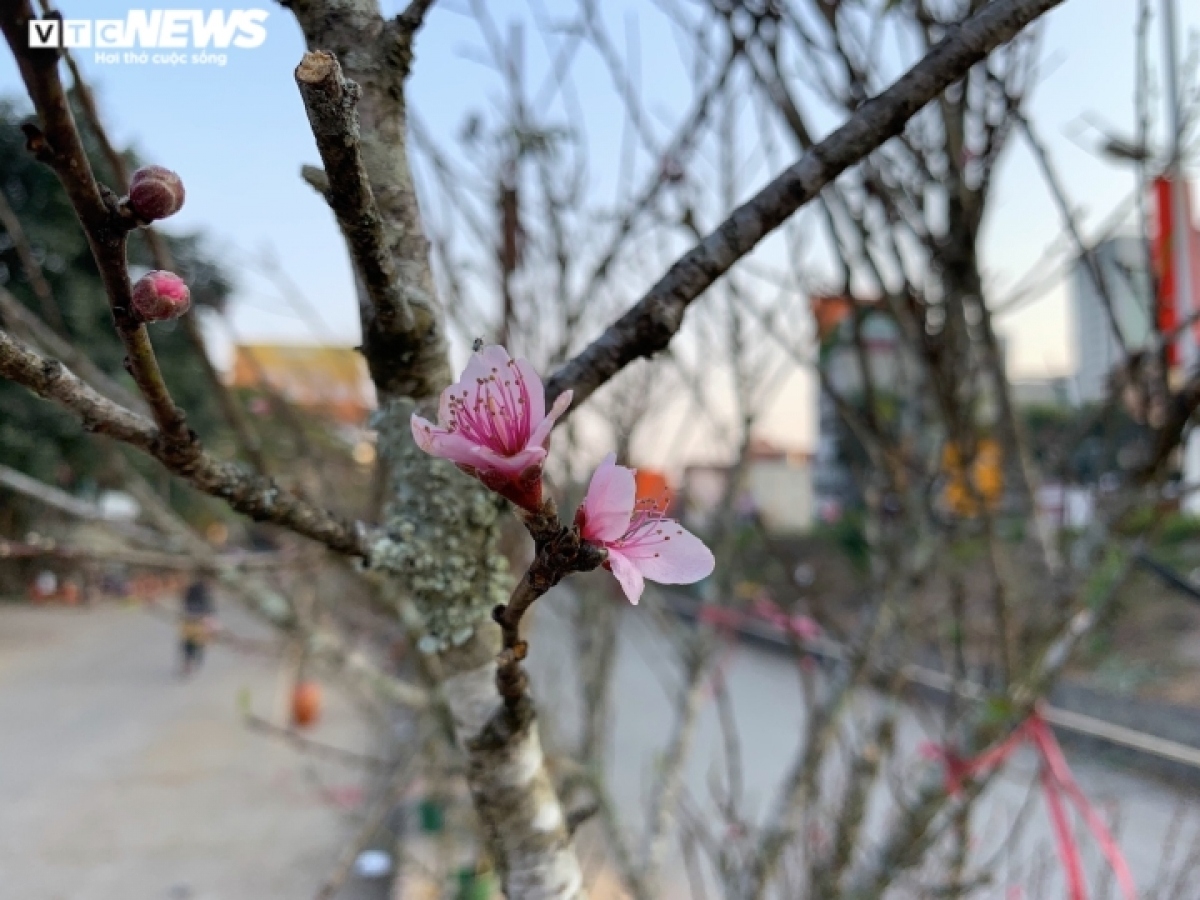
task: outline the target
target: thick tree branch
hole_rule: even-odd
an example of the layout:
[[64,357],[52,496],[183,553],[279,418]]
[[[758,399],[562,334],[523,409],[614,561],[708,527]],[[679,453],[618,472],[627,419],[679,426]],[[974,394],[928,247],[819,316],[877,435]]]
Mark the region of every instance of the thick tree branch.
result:
[[[362,212],[361,197],[371,197],[394,279],[383,288],[390,305],[367,304],[362,310],[364,354],[380,396],[407,396],[422,402],[436,396],[450,381],[449,358],[415,188],[407,160],[405,84],[412,57],[413,28],[406,27],[404,16],[385,21],[375,0],[294,0],[288,3],[304,31],[309,50],[320,56],[333,55],[338,70],[329,83],[321,67],[306,73],[303,62],[297,76],[313,77],[321,107],[315,120],[310,116],[321,152],[339,152],[328,141],[350,143],[345,157],[355,159],[366,175],[347,198],[335,197],[338,191],[323,192],[328,201]],[[376,289],[382,287],[377,259],[372,261],[376,273],[362,268],[357,248],[351,252],[364,283],[371,278]],[[348,242],[355,247],[354,233],[345,230],[342,215],[335,209]],[[412,316],[402,315],[396,298],[402,298]],[[350,182],[358,176],[351,165],[344,170]],[[328,171],[331,183],[338,177]]]
[[220,461],[193,445],[181,452],[177,444],[166,438],[153,422],[112,402],[84,383],[60,362],[44,357],[0,330],[0,375],[20,384],[40,396],[66,408],[79,418],[85,429],[120,440],[152,456],[200,491],[225,500],[231,507],[257,521],[270,521],[313,539],[341,553],[368,558],[371,535],[360,525],[353,525],[279,487],[270,479],[245,473],[232,464]]
[[568,389],[575,391],[577,406],[634,359],[650,356],[665,348],[680,327],[688,306],[757,244],[844,171],[901,131],[908,120],[995,48],[1009,40],[1040,15],[1060,4],[1063,0],[996,0],[956,27],[922,59],[885,92],[863,104],[849,120],[737,210],[715,231],[681,258],[643,298],[585,350],[559,370],[546,385],[549,402]]
[[324,193],[346,238],[357,271],[370,300],[379,326],[390,333],[411,335],[416,326],[413,311],[400,286],[361,152],[357,106],[361,91],[358,85],[344,78],[338,61],[331,53],[317,51],[306,53],[294,74],[323,163],[328,186]]

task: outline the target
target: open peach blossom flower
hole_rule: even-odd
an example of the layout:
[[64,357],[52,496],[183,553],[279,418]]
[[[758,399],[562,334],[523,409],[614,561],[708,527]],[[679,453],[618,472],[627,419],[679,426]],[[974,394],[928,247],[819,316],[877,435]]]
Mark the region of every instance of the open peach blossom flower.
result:
[[645,579],[667,584],[686,584],[698,581],[711,574],[715,566],[713,554],[703,542],[672,519],[666,517],[655,502],[636,500],[635,470],[615,464],[615,454],[609,454],[594,473],[585,498],[576,514],[575,523],[584,539],[607,548],[608,558],[604,565],[613,572],[630,602],[636,605],[644,589]]
[[553,425],[571,403],[571,390],[558,397],[548,415],[545,410],[544,386],[528,360],[511,358],[503,346],[491,345],[480,348],[472,356],[460,380],[441,392],[437,425],[414,413],[410,422],[416,444],[427,453],[448,460],[518,506],[534,512],[541,505],[542,469],[547,454],[546,445]]

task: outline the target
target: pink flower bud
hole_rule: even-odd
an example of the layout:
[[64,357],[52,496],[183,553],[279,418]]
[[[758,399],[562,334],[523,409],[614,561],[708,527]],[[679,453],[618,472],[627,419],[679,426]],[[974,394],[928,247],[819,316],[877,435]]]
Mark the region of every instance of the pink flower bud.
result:
[[141,220],[148,222],[168,217],[174,214],[182,207],[185,197],[184,186],[178,174],[162,166],[152,165],[137,169],[131,178],[128,200],[128,205]]
[[163,321],[177,318],[185,314],[191,306],[190,292],[184,281],[172,272],[154,270],[148,273],[137,281],[132,290],[132,305],[134,317],[143,322]]

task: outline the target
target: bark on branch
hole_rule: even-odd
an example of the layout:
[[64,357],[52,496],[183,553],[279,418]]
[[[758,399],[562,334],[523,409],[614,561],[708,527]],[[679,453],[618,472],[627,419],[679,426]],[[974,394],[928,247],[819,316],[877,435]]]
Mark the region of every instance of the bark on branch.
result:
[[535,545],[535,557],[506,604],[495,607],[493,617],[502,630],[503,648],[498,660],[497,689],[510,708],[515,706],[526,696],[527,680],[520,663],[527,655],[527,645],[520,637],[520,626],[523,618],[535,601],[556,585],[568,574],[593,570],[603,563],[607,555],[605,549],[583,541],[577,527],[564,527],[559,519],[554,501],[548,498],[538,513],[519,513]]
[[182,411],[174,403],[157,362],[145,325],[132,313],[132,287],[126,261],[127,234],[139,225],[136,217],[121,205],[113,191],[102,188],[95,178],[58,73],[58,50],[31,49],[28,45],[29,22],[34,16],[28,0],[0,5],[0,23],[37,114],[38,122],[24,125],[28,150],[54,170],[82,225],[108,298],[116,330],[125,348],[127,368],[149,406],[158,429],[183,452],[200,453],[199,447]]
[[271,521],[346,554],[367,558],[371,535],[365,527],[345,521],[283,489],[269,479],[245,473],[232,464],[217,460],[204,451],[190,448],[181,453],[177,443],[166,438],[153,422],[107,399],[77,377],[59,361],[44,357],[0,330],[0,374],[75,414],[85,429],[114,438],[149,454],[197,489],[226,501],[231,507],[257,521]]
[[379,326],[389,333],[408,333],[413,340],[415,324],[413,311],[401,289],[361,152],[357,106],[361,91],[357,84],[344,78],[336,57],[323,51],[307,52],[294,73],[324,166],[328,187],[324,193],[346,238],[356,268],[372,304]]
[[[206,380],[244,456],[259,473],[268,474],[268,467],[259,436],[238,400],[224,383],[213,361],[196,316],[188,315],[182,318],[182,326],[200,364]],[[119,194],[127,194],[129,186],[129,174],[125,158],[112,142],[105,127],[93,94],[71,52],[63,49],[63,58],[72,76],[71,96],[77,103],[87,127],[100,146],[101,153],[115,181],[114,188]],[[164,236],[153,227],[144,227],[140,232],[152,256],[154,269],[175,272],[176,266]],[[41,0],[43,11],[49,13],[48,0]]]
[[567,389],[575,391],[574,408],[631,362],[663,350],[681,326],[687,307],[740,259],[844,171],[903,130],[906,121],[995,49],[1017,35],[1024,27],[1063,0],[996,0],[956,27],[922,59],[882,94],[864,103],[851,118],[726,219],[724,223],[680,259],[647,294],[588,347],[554,374],[547,384],[547,401],[551,402]]

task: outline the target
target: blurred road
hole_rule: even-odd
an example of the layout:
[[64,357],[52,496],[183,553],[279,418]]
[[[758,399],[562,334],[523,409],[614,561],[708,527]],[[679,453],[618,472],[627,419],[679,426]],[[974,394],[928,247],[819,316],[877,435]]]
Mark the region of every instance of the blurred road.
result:
[[[1113,767],[1066,748],[1066,754],[1080,786],[1098,810],[1116,816],[1119,842],[1146,900],[1200,900],[1200,795],[1126,769]],[[671,650],[646,609],[628,607],[623,610],[613,688],[614,725],[609,734],[608,777],[616,804],[635,851],[670,727],[679,680]],[[806,727],[796,660],[744,644],[730,648],[723,664],[736,721],[742,808],[747,816],[760,822],[767,817]],[[560,741],[573,733],[578,709],[575,656],[563,622],[572,599],[560,589],[539,602],[531,652],[535,696]],[[1036,792],[1012,852],[1002,854],[995,886],[972,897],[1062,900],[1065,894],[1046,808]],[[685,774],[690,803],[720,841],[729,842],[713,796],[728,791],[729,778],[723,737],[714,703],[710,697],[703,707]],[[976,809],[974,859],[987,860],[1006,841],[1037,777],[1037,761],[1031,751],[1021,750]],[[902,764],[875,789],[868,812],[868,834],[881,836],[896,795],[906,796],[918,785],[939,773],[918,749],[931,733],[933,718],[909,707],[901,717],[898,739]],[[1103,859],[1082,824],[1076,828],[1093,888],[1105,880]],[[677,856],[671,900],[691,896]],[[1193,868],[1188,879],[1173,885],[1170,878],[1190,855]],[[854,703],[860,711],[878,710],[878,698],[864,692]],[[811,828],[822,833],[832,816],[815,814]],[[844,778],[836,765],[822,776],[824,784]],[[894,896],[927,899],[927,891]],[[1008,892],[1019,885],[1025,893]]]
[[[355,806],[361,800],[362,770],[336,762],[314,761],[272,737],[250,731],[239,720],[237,692],[250,689],[256,713],[280,722],[287,688],[280,659],[212,647],[204,671],[186,683],[176,676],[175,622],[132,608],[110,606],[86,610],[4,606],[0,606],[0,897],[13,900],[297,900],[314,895],[355,825]],[[354,708],[326,690],[326,712],[315,737],[348,749],[364,749],[369,737]],[[222,609],[221,617],[243,635],[267,635],[238,610]]]
[[[0,606],[0,899],[35,900],[305,900],[323,880],[354,826],[363,773],[345,765],[302,757],[291,747],[243,727],[236,708],[239,689],[250,688],[257,713],[280,721],[287,686],[279,660],[214,647],[206,669],[189,683],[175,677],[174,622],[124,607],[77,610]],[[610,780],[617,804],[635,845],[667,732],[677,680],[667,646],[644,608],[624,610],[614,691],[617,715],[610,739]],[[1171,847],[1180,859],[1200,849],[1200,796],[1067,752],[1083,790],[1099,808],[1119,814],[1120,841],[1146,900],[1200,900],[1200,878],[1163,888],[1164,851]],[[734,648],[725,665],[738,728],[743,807],[752,818],[765,817],[802,734],[804,718],[795,662],[745,646]],[[543,729],[568,738],[578,714],[573,652],[560,619],[569,599],[557,592],[539,604],[531,662]],[[1025,886],[1024,900],[1063,897],[1046,809],[1036,801],[1015,852],[1007,855],[991,897],[1006,897],[1011,886]],[[708,701],[701,717],[687,771],[687,790],[696,809],[720,832],[712,793],[726,790],[727,766],[714,704]],[[984,859],[1006,837],[1036,775],[1035,759],[1027,751],[1019,755],[976,814],[981,834],[975,857]],[[878,836],[892,795],[936,774],[916,749],[930,723],[912,709],[903,716],[900,739],[906,764],[876,789],[869,832]],[[349,750],[368,746],[368,733],[349,703],[327,694],[328,709],[316,737]],[[1079,829],[1093,885],[1102,880],[1103,864],[1090,839]],[[221,615],[242,635],[267,635],[236,610],[224,609]],[[677,859],[670,899],[688,896]],[[380,897],[361,884],[348,889],[339,900]],[[876,700],[867,694],[859,700],[868,709]]]

